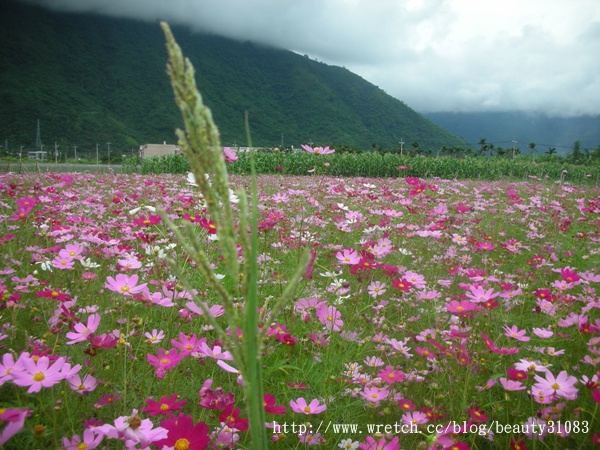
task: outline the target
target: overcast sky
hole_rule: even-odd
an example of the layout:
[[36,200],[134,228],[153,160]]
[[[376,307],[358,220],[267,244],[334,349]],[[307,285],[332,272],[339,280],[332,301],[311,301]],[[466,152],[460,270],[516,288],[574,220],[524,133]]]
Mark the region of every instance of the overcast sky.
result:
[[600,113],[600,0],[28,0],[57,9],[96,13],[152,21],[162,20],[228,37],[259,42],[285,48],[329,64],[344,66],[420,112],[447,111],[503,111],[516,110],[537,111],[566,116]]

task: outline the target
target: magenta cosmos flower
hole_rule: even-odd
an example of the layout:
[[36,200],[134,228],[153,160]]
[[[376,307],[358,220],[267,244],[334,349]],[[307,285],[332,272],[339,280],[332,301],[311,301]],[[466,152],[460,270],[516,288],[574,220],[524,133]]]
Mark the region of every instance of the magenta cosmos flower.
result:
[[313,399],[308,405],[305,399],[301,397],[295,400],[290,400],[290,406],[294,412],[303,414],[308,415],[315,414],[319,414],[327,409],[327,405],[320,405],[318,399]]
[[183,399],[177,402],[177,394],[174,394],[169,397],[162,396],[158,402],[150,398],[146,400],[147,407],[140,408],[141,410],[148,413],[152,418],[158,415],[168,416],[172,415],[174,411],[177,411],[183,408],[183,406],[187,403],[187,399]]
[[304,150],[311,153],[316,154],[330,154],[335,153],[335,149],[330,149],[329,146],[322,148],[324,147],[311,147],[307,145],[301,145]]
[[202,450],[207,448],[209,443],[208,426],[203,422],[193,423],[192,415],[185,415],[180,412],[177,417],[173,416],[161,422],[161,427],[168,431],[167,437],[155,442],[156,445],[162,448],[186,449],[193,450]]

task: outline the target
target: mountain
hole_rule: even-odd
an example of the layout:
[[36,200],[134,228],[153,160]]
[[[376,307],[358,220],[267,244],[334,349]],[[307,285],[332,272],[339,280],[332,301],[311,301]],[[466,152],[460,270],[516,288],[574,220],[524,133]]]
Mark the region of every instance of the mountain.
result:
[[[3,0],[0,5],[0,145],[4,141],[14,153],[21,146],[32,151],[36,138],[36,122],[40,119],[41,139],[47,149],[58,143],[60,152],[78,145],[78,152],[95,152],[97,142],[101,152],[106,152],[110,141],[113,154],[132,151],[139,145],[150,142],[175,142],[174,129],[182,126],[181,117],[175,106],[166,70],[166,53],[164,37],[158,23],[149,23],[91,15],[52,12],[39,7],[10,0]],[[396,148],[400,139],[419,143],[422,149],[464,145],[463,141],[422,116],[400,101],[346,69],[321,63],[291,52],[214,36],[191,33],[188,29],[173,27],[173,32],[184,53],[195,64],[198,86],[220,129],[223,145],[245,145],[244,112],[249,111],[252,139],[255,146],[298,145],[312,141],[324,145],[344,145],[366,149],[376,144],[385,148]]]
[[521,149],[522,153],[529,153],[528,147],[529,143],[535,143],[538,153],[542,153],[551,147],[556,148],[558,154],[566,155],[573,149],[573,145],[576,141],[580,141],[581,149],[594,150],[600,143],[600,116],[560,117],[550,117],[540,113],[507,112],[451,113],[445,112],[424,114],[427,118],[456,135],[461,137],[476,147],[481,138],[485,138],[487,142],[506,148],[513,148],[513,139],[517,141],[516,146]]

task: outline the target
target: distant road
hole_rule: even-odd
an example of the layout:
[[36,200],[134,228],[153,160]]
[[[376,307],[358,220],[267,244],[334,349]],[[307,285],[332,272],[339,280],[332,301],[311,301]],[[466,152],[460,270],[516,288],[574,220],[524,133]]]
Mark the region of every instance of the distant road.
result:
[[107,173],[105,172],[123,173],[123,169],[122,165],[94,164],[77,164],[61,163],[57,164],[51,163],[37,163],[25,162],[21,163],[12,161],[0,161],[0,173],[6,173],[10,172],[19,173],[46,172],[100,172]]

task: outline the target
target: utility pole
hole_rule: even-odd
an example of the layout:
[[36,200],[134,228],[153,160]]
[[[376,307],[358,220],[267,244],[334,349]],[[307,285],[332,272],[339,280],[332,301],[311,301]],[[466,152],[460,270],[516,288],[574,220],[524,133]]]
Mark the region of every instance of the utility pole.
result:
[[36,136],[36,145],[35,143],[36,149],[39,149],[40,151],[44,150],[40,147],[42,147],[41,135],[40,128],[40,121],[41,120],[37,119]]
[[107,142],[108,152],[108,164],[110,167],[110,143],[111,145],[110,141]]
[[403,148],[404,142],[402,138],[401,137],[401,141],[399,143],[401,146],[401,156],[403,156]]
[[76,154],[77,149],[77,145],[75,145],[77,144],[73,145],[74,151],[74,156],[76,162],[77,160],[77,152]]
[[58,162],[58,148],[59,146],[55,140],[54,150],[55,158],[55,164],[59,163]]
[[96,146],[96,154],[97,166],[99,163],[99,145],[97,141]]
[[512,158],[515,159],[515,147],[517,142],[513,137],[512,144],[513,144],[512,151]]
[[19,159],[21,164],[22,160],[22,151],[24,147],[25,146],[20,146]]

